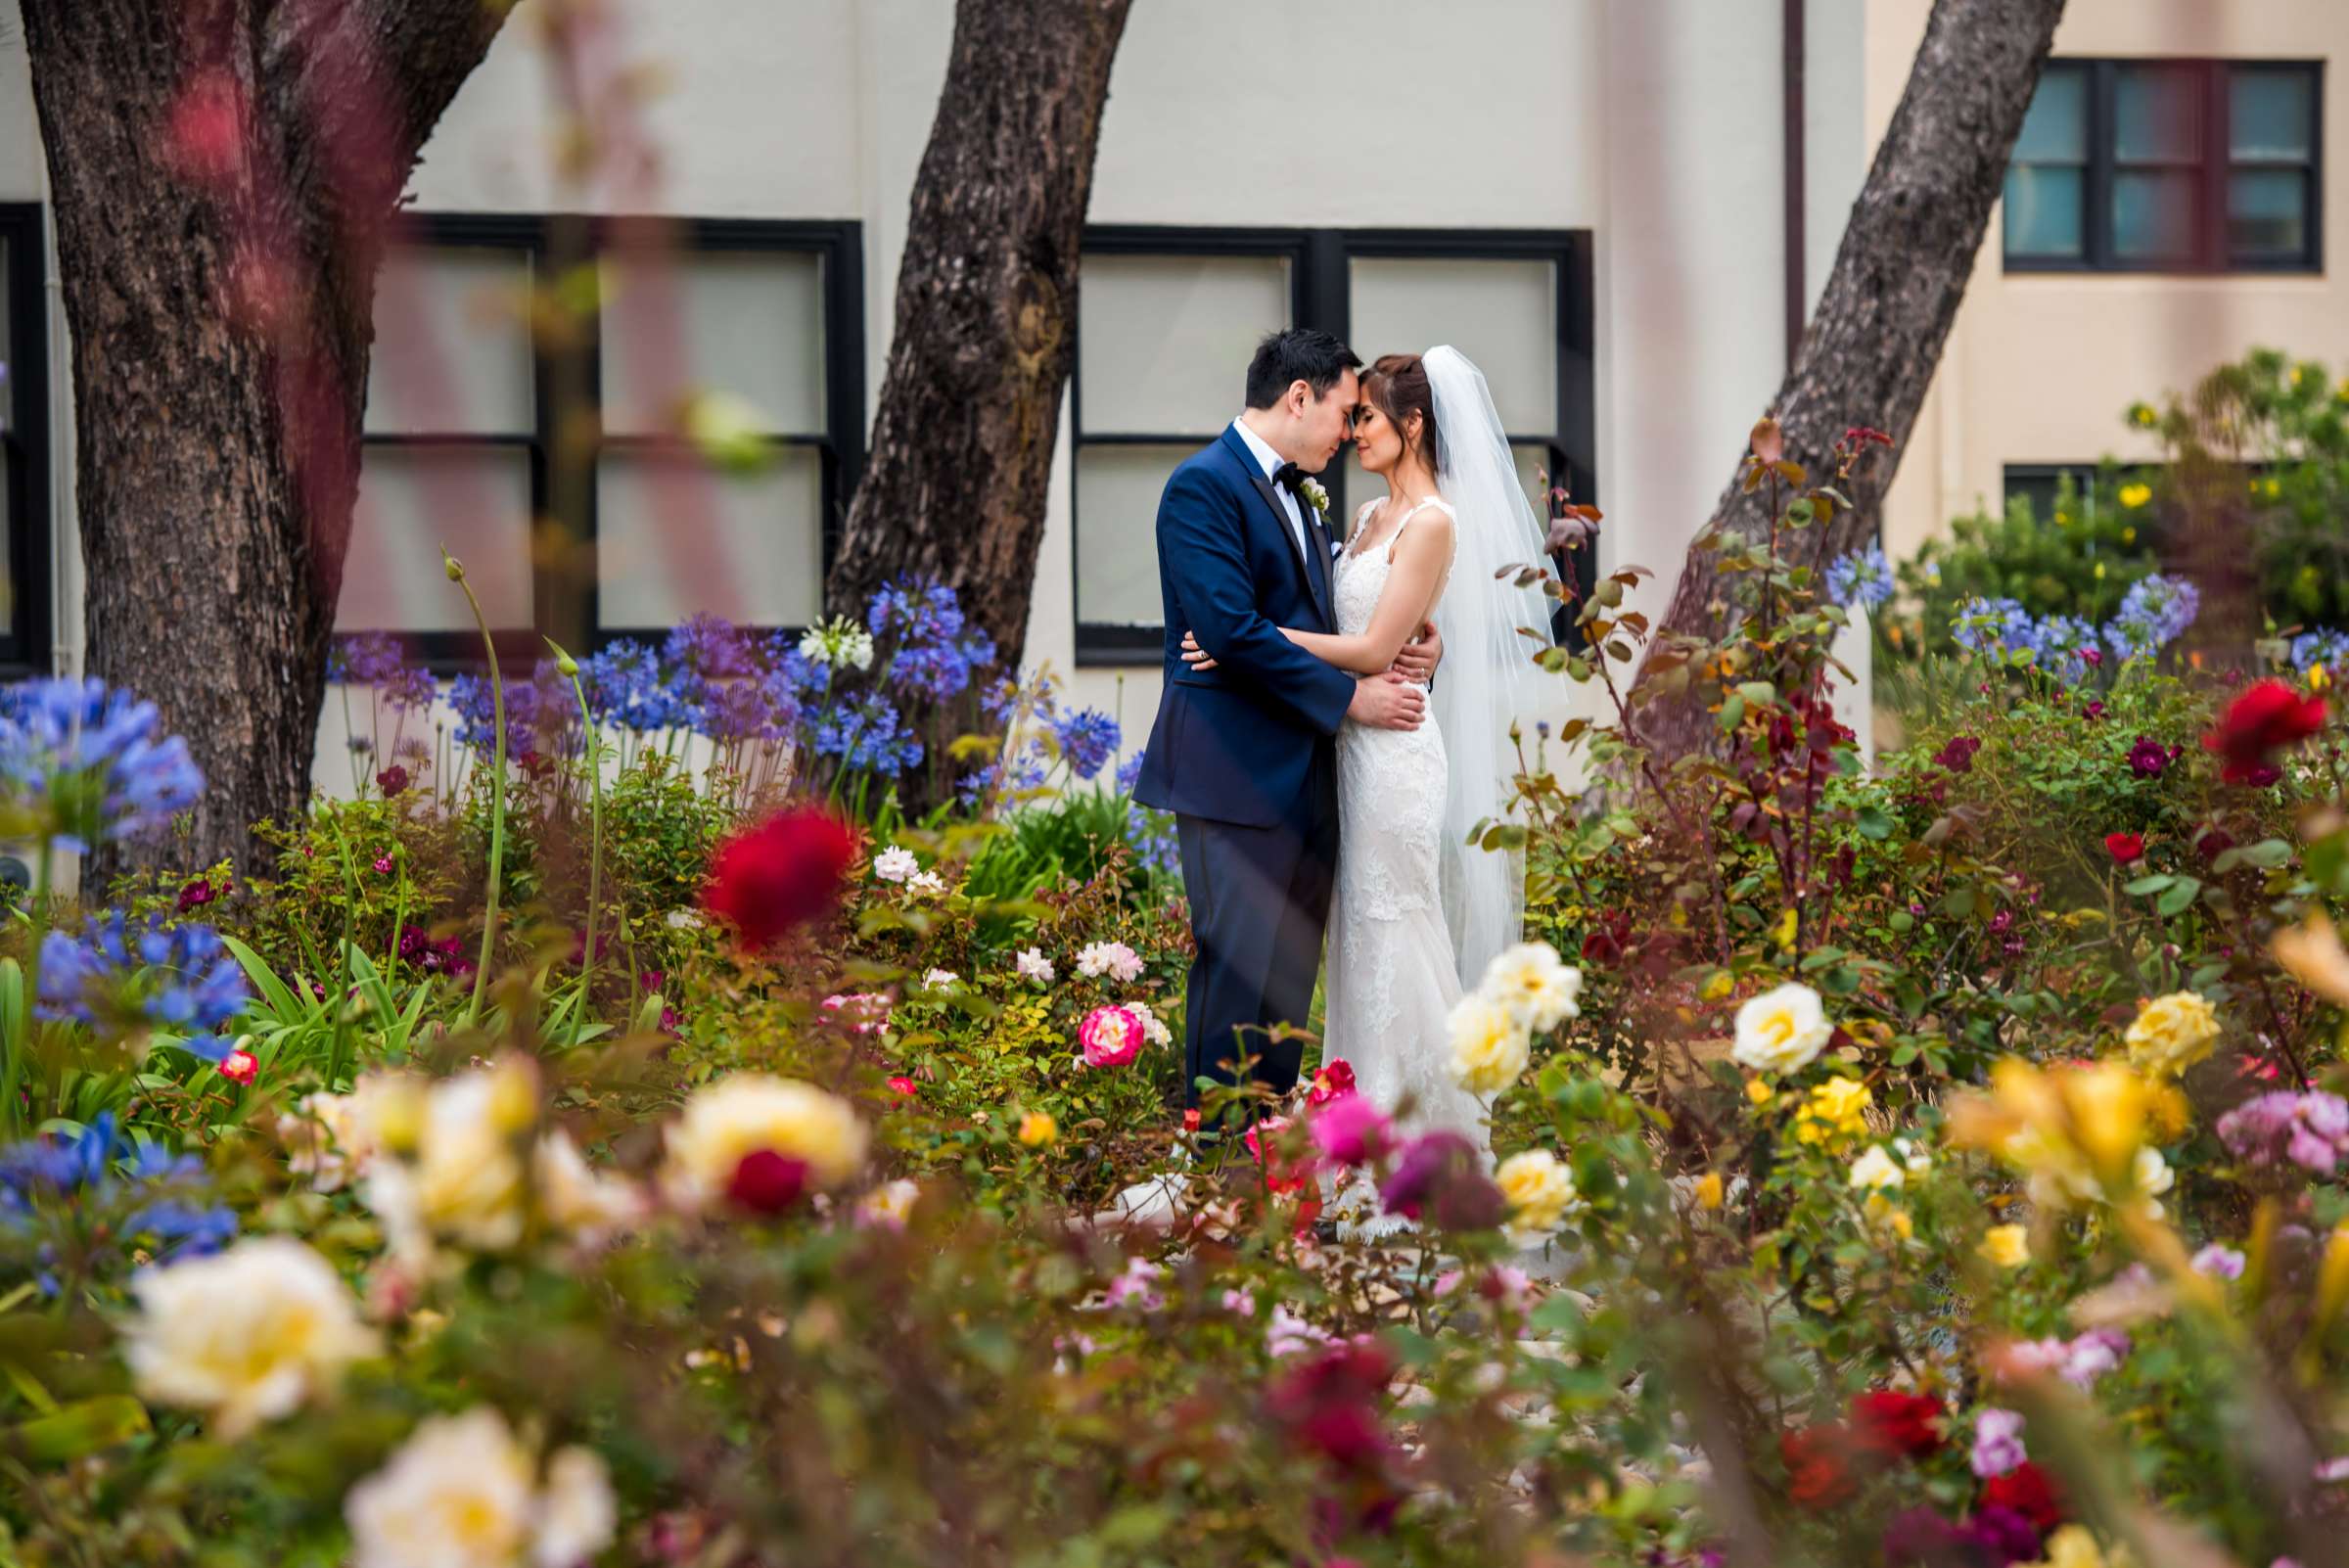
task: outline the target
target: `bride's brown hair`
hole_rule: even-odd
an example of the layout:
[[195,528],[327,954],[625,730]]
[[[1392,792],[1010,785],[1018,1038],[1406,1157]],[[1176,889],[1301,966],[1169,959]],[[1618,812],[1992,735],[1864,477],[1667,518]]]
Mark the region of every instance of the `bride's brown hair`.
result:
[[[1441,467],[1431,388],[1420,354],[1387,354],[1377,359],[1359,378],[1364,396],[1386,416],[1405,441],[1423,459],[1432,475]],[[1410,435],[1409,415],[1417,414],[1420,424],[1415,441]]]

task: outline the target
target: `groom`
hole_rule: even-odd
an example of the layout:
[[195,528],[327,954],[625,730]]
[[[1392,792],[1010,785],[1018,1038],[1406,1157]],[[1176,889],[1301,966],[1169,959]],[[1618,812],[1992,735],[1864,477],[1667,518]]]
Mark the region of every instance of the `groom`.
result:
[[[1424,681],[1442,653],[1432,634],[1384,674],[1359,678],[1304,652],[1279,634],[1281,626],[1334,633],[1333,554],[1321,485],[1312,483],[1349,439],[1361,360],[1326,332],[1291,328],[1264,339],[1248,368],[1245,410],[1220,438],[1176,468],[1162,493],[1156,528],[1166,632],[1165,688],[1133,797],[1176,815],[1180,860],[1198,952],[1188,976],[1185,1016],[1186,1103],[1198,1106],[1200,1078],[1236,1084],[1236,1063],[1253,1055],[1256,1080],[1285,1093],[1299,1077],[1302,1041],[1270,1038],[1271,1025],[1308,1023],[1329,911],[1340,830],[1334,736],[1344,720],[1403,731],[1418,727],[1425,711]],[[1203,671],[1180,659],[1185,627],[1215,663]]]

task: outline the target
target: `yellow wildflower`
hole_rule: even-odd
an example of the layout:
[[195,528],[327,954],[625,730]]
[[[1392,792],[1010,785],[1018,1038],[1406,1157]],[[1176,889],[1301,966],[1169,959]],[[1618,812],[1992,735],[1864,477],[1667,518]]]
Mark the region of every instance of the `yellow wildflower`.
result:
[[2151,486],[2142,483],[2133,483],[2119,487],[2118,498],[2124,507],[2133,510],[2140,509],[2148,503],[2152,494]]
[[1694,1196],[1699,1206],[1708,1210],[1720,1209],[1725,1197],[1723,1179],[1718,1172],[1709,1171],[1695,1183]]
[[1978,1249],[1981,1256],[2002,1269],[2019,1268],[2028,1262],[2030,1257],[2026,1227],[2016,1222],[1990,1227]]
[[1748,1082],[1746,1088],[1747,1097],[1752,1104],[1759,1106],[1766,1104],[1773,1097],[1774,1091],[1770,1084],[1764,1079],[1757,1078]]
[[1048,1112],[1033,1111],[1023,1116],[1017,1133],[1020,1142],[1030,1147],[1044,1147],[1056,1141],[1058,1133],[1056,1121]]

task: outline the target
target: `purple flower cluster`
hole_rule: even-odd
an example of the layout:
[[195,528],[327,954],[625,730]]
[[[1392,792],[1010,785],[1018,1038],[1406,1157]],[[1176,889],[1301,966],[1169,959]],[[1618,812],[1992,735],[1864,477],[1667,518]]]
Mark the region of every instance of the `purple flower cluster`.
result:
[[2108,657],[2123,660],[2153,655],[2182,635],[2198,613],[2198,594],[2190,583],[2155,573],[2133,584],[2110,621],[2099,628],[2079,618],[2059,614],[2037,620],[2013,598],[1969,599],[1958,609],[1953,625],[1953,640],[1970,651],[2031,655],[2031,662],[2065,683],[2077,683]]
[[2013,598],[2004,597],[1987,600],[1969,599],[1958,607],[1953,624],[1953,638],[1959,646],[1976,653],[1986,653],[1998,648],[2016,649],[2028,647],[2033,622],[2028,612]]
[[60,846],[78,851],[162,827],[201,799],[205,783],[182,737],[159,735],[160,717],[155,706],[96,679],[81,681],[61,678],[31,681],[0,689],[0,798],[43,816]]
[[[131,1243],[152,1242],[152,1251],[166,1261],[216,1252],[237,1236],[239,1222],[233,1209],[202,1202],[203,1165],[194,1157],[170,1155],[158,1143],[132,1143],[120,1136],[113,1112],[104,1112],[74,1136],[43,1135],[0,1151],[0,1225],[19,1233],[51,1225],[73,1229],[86,1239],[101,1237],[129,1256]],[[58,1260],[59,1250],[46,1242],[36,1249],[42,1266],[36,1284],[47,1295],[56,1295],[61,1285],[50,1269]],[[93,1259],[85,1247],[71,1249],[84,1266]]]
[[2132,585],[2103,633],[2113,654],[2122,659],[2148,657],[2182,636],[2198,614],[2199,594],[2190,582],[2155,573]]
[[1931,1507],[1920,1504],[1900,1511],[1885,1524],[1881,1548],[1888,1568],[1939,1568],[1952,1563],[2002,1565],[2034,1562],[2043,1555],[2040,1534],[2029,1519],[2015,1509],[1996,1504],[1982,1507],[1964,1524],[1950,1523]]
[[337,642],[329,654],[328,678],[331,683],[367,685],[376,688],[388,705],[398,711],[421,711],[429,708],[435,695],[435,681],[428,671],[409,663],[398,640],[387,632],[368,632]]
[[252,996],[244,972],[210,927],[193,924],[130,931],[123,914],[115,910],[79,938],[55,929],[47,933],[41,945],[38,992],[40,1016],[54,1020],[72,1019],[89,1025],[119,1027],[137,1020],[188,1033],[185,1048],[210,1061],[223,1060],[232,1047],[214,1033],[242,1013]]
[[953,589],[934,581],[886,583],[867,607],[867,624],[876,639],[895,646],[888,663],[888,682],[902,695],[932,702],[945,701],[968,688],[978,671],[993,665],[997,651],[984,631],[968,627]]
[[2331,1175],[2343,1157],[2349,1155],[2349,1101],[2325,1091],[2275,1091],[2255,1096],[2223,1115],[2216,1125],[2217,1133],[2233,1154],[2254,1166],[2269,1166],[2284,1159],[2320,1175]]
[[2300,634],[2293,639],[2289,647],[2290,662],[2296,671],[2322,668],[2336,674],[2349,672],[2349,633],[2326,628],[2317,628]]
[[478,967],[466,954],[464,938],[457,936],[435,939],[415,926],[403,926],[397,935],[396,950],[400,959],[428,973],[444,973],[460,978],[472,975]]
[[1864,549],[1850,552],[1829,563],[1824,572],[1824,583],[1829,601],[1848,609],[1856,607],[1872,612],[1891,598],[1895,590],[1894,574],[1880,544],[1871,544]]
[[1074,776],[1082,780],[1089,780],[1097,776],[1118,746],[1122,737],[1119,724],[1112,716],[1098,710],[1081,709],[1056,717],[1051,723],[1051,728]]

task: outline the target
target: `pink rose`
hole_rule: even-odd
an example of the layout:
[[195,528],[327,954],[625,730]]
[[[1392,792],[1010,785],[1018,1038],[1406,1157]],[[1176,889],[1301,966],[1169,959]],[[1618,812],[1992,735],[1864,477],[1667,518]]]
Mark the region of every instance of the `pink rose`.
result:
[[1087,1067],[1100,1068],[1128,1065],[1136,1058],[1146,1038],[1144,1025],[1128,1008],[1116,1005],[1102,1005],[1092,1010],[1080,1025],[1079,1038],[1084,1063]]
[[1388,1118],[1359,1094],[1348,1093],[1326,1102],[1313,1113],[1310,1127],[1315,1145],[1326,1159],[1345,1166],[1360,1166],[1378,1157],[1393,1145],[1393,1130]]

